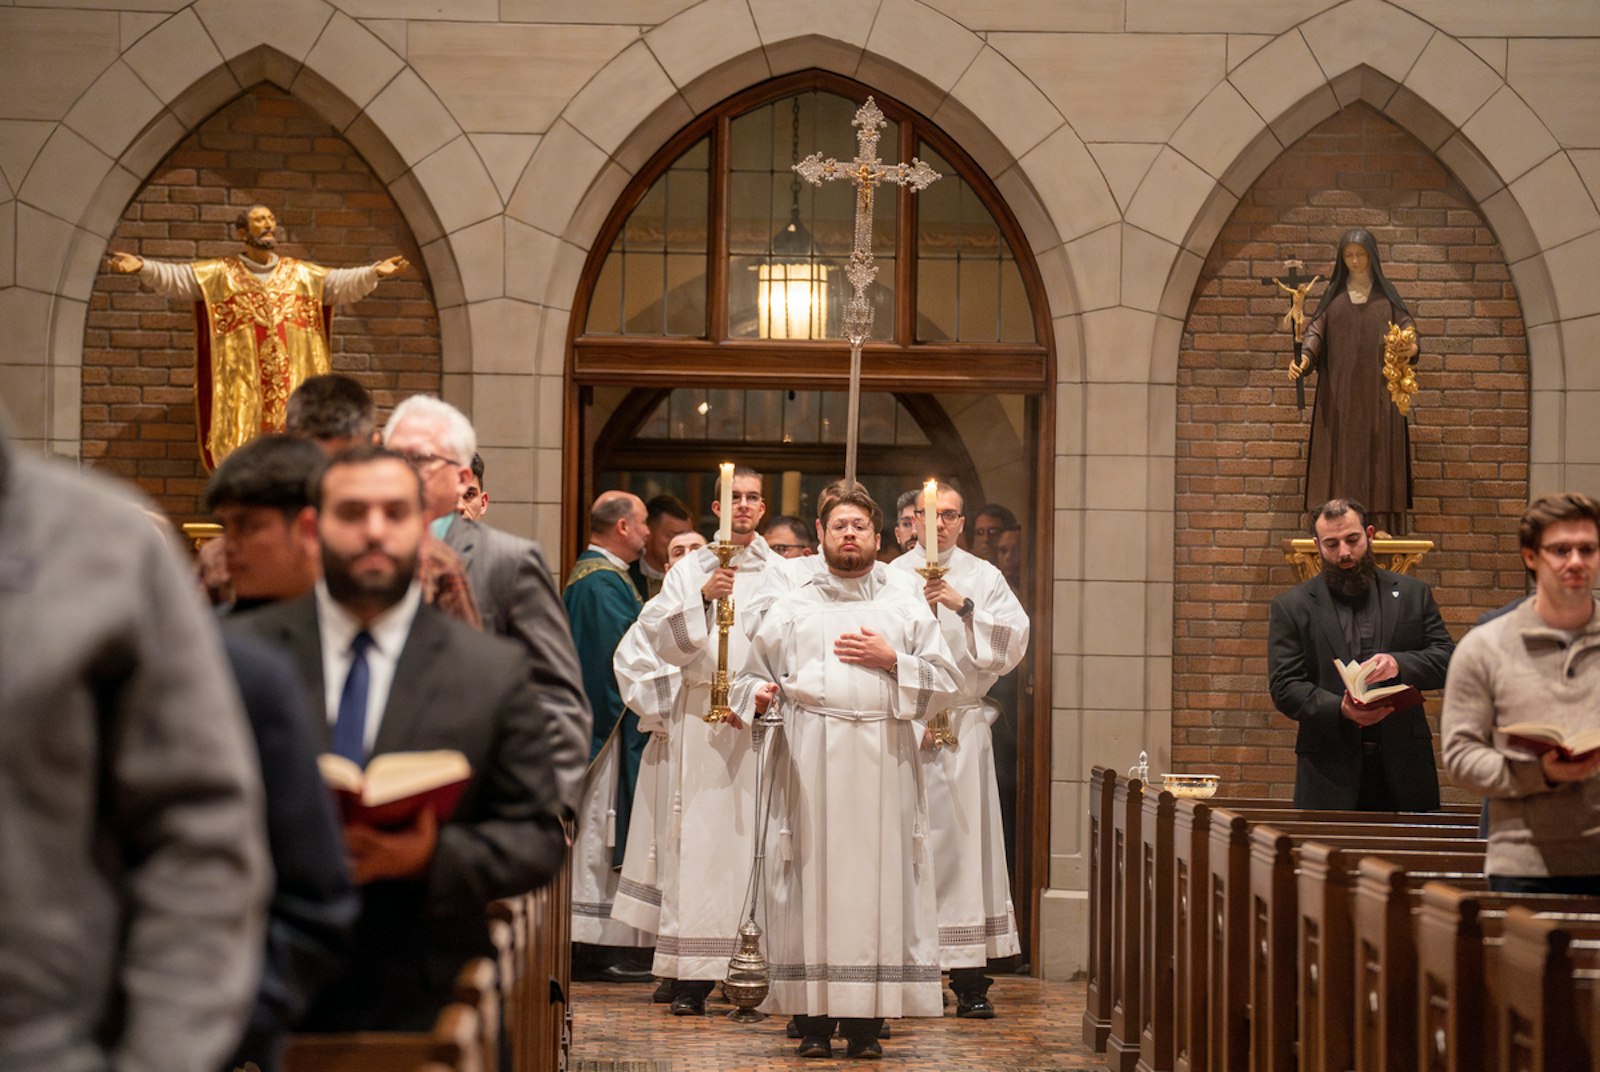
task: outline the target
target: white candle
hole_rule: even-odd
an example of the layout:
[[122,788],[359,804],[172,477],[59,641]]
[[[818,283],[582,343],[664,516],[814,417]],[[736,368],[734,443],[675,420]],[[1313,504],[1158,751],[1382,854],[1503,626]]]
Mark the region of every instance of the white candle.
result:
[[925,482],[922,496],[925,527],[924,542],[927,566],[932,567],[938,566],[937,505],[937,481],[931,479]]
[[730,463],[720,463],[720,511],[718,541],[724,543],[731,543],[732,505],[732,488],[734,465]]

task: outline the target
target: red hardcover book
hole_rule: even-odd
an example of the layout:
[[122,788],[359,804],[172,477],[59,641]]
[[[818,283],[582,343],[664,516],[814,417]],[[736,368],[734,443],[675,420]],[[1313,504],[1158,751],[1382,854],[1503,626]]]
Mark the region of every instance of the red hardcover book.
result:
[[1369,686],[1368,681],[1373,667],[1353,661],[1345,662],[1335,658],[1335,664],[1346,686],[1346,690],[1354,704],[1359,707],[1365,707],[1380,702],[1391,705],[1398,710],[1424,703],[1422,693],[1415,687],[1403,683],[1383,686]]
[[471,776],[470,765],[461,753],[451,750],[387,753],[374,757],[364,770],[345,757],[322,753],[317,759],[323,778],[333,792],[344,824],[392,828],[410,825],[421,810],[430,809],[441,824],[450,817]]
[[1516,723],[1497,728],[1504,736],[1508,745],[1536,756],[1548,751],[1555,751],[1565,760],[1584,760],[1600,750],[1600,727],[1588,727],[1577,730],[1565,731],[1555,726],[1533,723]]

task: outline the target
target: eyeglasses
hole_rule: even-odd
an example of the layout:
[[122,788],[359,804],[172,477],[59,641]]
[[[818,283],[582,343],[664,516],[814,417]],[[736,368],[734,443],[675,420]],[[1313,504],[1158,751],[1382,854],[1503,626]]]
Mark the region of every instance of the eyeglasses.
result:
[[1006,531],[1003,526],[996,525],[990,526],[981,525],[974,528],[974,533],[979,536],[991,537],[999,535]]
[[871,522],[865,519],[836,519],[828,523],[827,530],[838,535],[848,532],[863,534],[873,531]]
[[1571,544],[1565,543],[1557,543],[1546,545],[1541,545],[1539,550],[1550,556],[1553,560],[1563,562],[1576,552],[1581,559],[1590,559],[1600,553],[1600,544],[1592,543]]
[[402,451],[398,453],[411,465],[419,471],[431,470],[439,464],[446,464],[457,466],[461,464],[451,459],[440,455],[427,453]]
[[[945,510],[937,511],[936,515],[939,521],[947,523],[953,523],[958,520],[963,516],[960,511],[951,509],[952,510]],[[925,518],[925,511],[921,509],[914,510],[915,517],[920,520]]]

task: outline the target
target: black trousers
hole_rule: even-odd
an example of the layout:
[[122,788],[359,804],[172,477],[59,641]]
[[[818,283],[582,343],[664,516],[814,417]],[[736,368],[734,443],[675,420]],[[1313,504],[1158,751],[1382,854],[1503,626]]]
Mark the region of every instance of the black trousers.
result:
[[843,1018],[823,1016],[802,1016],[796,1016],[802,1039],[831,1039],[837,1027],[848,1042],[858,1044],[875,1041],[884,1022],[883,1018]]
[[1488,880],[1490,890],[1494,892],[1568,895],[1573,896],[1600,896],[1600,875],[1519,876],[1507,875],[1489,875]]

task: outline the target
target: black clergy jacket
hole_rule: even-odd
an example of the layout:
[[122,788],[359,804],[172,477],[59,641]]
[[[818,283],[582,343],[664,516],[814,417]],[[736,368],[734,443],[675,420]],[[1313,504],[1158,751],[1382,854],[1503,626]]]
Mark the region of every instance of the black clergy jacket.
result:
[[[1363,753],[1361,728],[1340,713],[1345,688],[1333,659],[1358,659],[1340,627],[1332,593],[1320,574],[1275,597],[1269,610],[1269,689],[1276,709],[1297,722],[1295,806],[1319,809],[1355,809],[1359,794]],[[1425,690],[1442,688],[1454,644],[1427,584],[1380,568],[1376,575],[1379,625],[1376,651],[1392,654],[1399,667],[1398,681]],[[1407,811],[1430,811],[1439,808],[1439,785],[1431,734],[1421,704],[1395,711],[1376,726],[1377,758],[1397,808]]]

